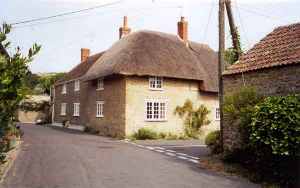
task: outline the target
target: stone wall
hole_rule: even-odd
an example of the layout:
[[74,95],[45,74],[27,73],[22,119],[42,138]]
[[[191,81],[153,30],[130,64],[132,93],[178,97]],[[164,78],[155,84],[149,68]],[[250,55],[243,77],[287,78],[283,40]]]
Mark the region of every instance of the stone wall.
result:
[[[223,76],[224,90],[225,96],[235,91],[238,91],[241,87],[246,86],[255,87],[257,90],[257,92],[265,96],[273,96],[271,95],[281,96],[291,94],[300,93],[300,64],[296,65],[293,65],[278,67],[256,70],[258,71],[253,71],[242,74],[225,75]],[[230,150],[234,148],[239,148],[241,145],[240,130],[238,130],[238,126],[231,125],[226,116],[224,116],[224,124],[223,135],[224,147]]]
[[[56,123],[61,123],[65,120],[69,120],[71,124],[89,126],[94,129],[99,130],[100,134],[104,135],[115,136],[123,136],[125,133],[125,79],[122,77],[112,77],[104,79],[104,90],[97,90],[97,81],[80,81],[80,91],[74,91],[74,81],[68,82],[67,85],[67,94],[61,94],[62,89],[62,85],[55,86],[54,121]],[[96,101],[104,101],[104,117],[96,117]],[[73,103],[80,103],[80,116],[73,116]],[[62,116],[61,113],[61,103],[67,103],[66,115]]]

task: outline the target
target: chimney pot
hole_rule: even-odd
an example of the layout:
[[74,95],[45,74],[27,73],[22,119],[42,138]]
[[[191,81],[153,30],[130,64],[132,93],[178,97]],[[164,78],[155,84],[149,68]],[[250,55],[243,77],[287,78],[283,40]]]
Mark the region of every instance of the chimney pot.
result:
[[185,17],[181,16],[180,20],[177,24],[178,28],[177,32],[178,30],[178,35],[187,45],[188,43],[188,23],[185,19]]
[[81,48],[81,62],[83,62],[87,60],[90,54],[90,49],[85,48]]
[[127,16],[124,16],[123,21],[123,27],[120,27],[119,30],[119,39],[120,39],[125,36],[129,34],[131,31],[131,30],[128,26],[128,21]]

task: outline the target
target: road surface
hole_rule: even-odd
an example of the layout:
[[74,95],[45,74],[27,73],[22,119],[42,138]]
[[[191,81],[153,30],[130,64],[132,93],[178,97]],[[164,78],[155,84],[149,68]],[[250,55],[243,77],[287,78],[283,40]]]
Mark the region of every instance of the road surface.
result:
[[21,125],[25,133],[23,143],[17,159],[8,173],[6,178],[0,187],[7,188],[214,188],[257,187],[257,185],[252,184],[245,180],[238,178],[221,176],[205,170],[197,168],[197,164],[185,162],[176,158],[138,147],[134,145],[115,140],[108,138],[85,134],[75,131],[58,129],[33,125]]

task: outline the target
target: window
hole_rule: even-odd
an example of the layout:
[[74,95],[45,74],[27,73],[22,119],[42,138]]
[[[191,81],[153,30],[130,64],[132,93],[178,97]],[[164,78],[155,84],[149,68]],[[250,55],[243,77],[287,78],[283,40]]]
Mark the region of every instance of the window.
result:
[[97,101],[96,104],[96,117],[104,117],[103,113],[104,101]]
[[74,85],[74,91],[79,91],[80,89],[80,80],[75,80]]
[[64,84],[62,86],[62,94],[66,94],[67,92],[67,86],[68,85]]
[[97,90],[104,90],[104,82],[103,78],[99,78],[97,81]]
[[149,88],[153,90],[162,90],[163,88],[163,78],[161,77],[150,77],[149,80]]
[[73,116],[79,116],[80,112],[80,103],[75,103],[73,104],[73,108],[74,112],[73,110]]
[[146,103],[146,120],[149,121],[165,121],[167,120],[166,115],[166,109],[167,105],[165,100],[147,100]]
[[215,116],[215,120],[220,120],[220,109],[218,108],[217,107],[215,112],[216,112]]
[[61,115],[64,116],[66,115],[66,108],[67,104],[65,103],[61,103]]

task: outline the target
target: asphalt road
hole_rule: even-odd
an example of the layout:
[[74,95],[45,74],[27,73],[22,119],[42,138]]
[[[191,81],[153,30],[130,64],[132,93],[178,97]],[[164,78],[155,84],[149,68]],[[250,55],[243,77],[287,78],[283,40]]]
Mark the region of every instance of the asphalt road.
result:
[[187,163],[159,153],[137,147],[131,144],[126,143],[108,138],[85,134],[78,132],[31,125],[25,125],[21,127],[25,131],[24,142],[18,157],[9,172],[1,187],[6,188],[211,188],[216,187],[220,188],[251,187],[256,187],[256,185],[250,183],[243,179],[237,178],[220,176],[205,170],[199,169],[196,164]]

